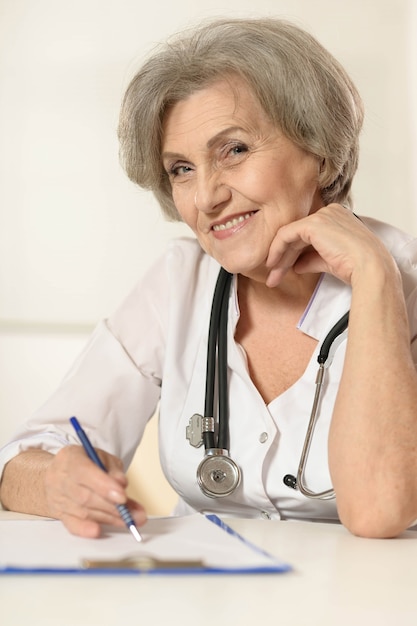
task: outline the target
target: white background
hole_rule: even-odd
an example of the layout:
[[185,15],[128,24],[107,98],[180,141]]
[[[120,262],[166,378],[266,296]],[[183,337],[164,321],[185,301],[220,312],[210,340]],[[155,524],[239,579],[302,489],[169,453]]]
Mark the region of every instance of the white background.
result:
[[143,58],[160,39],[210,16],[277,16],[289,19],[313,33],[347,68],[364,98],[366,111],[359,173],[354,187],[357,213],[381,218],[417,235],[417,147],[417,3],[411,0],[257,0],[256,13],[250,0],[228,0],[227,4],[209,0],[204,2],[161,0],[0,0],[0,444],[9,436],[15,426],[52,391],[81,348],[96,321],[110,313],[170,238],[185,231],[185,226],[165,222],[152,197],[129,182],[119,166],[116,130],[120,103],[125,87]]

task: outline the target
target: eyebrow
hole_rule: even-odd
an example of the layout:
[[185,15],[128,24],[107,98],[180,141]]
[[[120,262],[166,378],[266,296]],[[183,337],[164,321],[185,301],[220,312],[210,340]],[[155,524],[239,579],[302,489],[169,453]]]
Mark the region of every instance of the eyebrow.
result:
[[[209,149],[218,142],[218,140],[225,136],[237,131],[244,131],[243,127],[237,126],[231,126],[221,130],[217,133],[213,137],[209,139],[205,147]],[[179,158],[184,159],[184,156],[182,154],[173,152],[163,152],[161,155],[162,160],[166,159]]]
[[214,144],[216,144],[219,139],[226,135],[228,135],[234,132],[239,131],[243,131],[244,129],[242,127],[238,126],[230,126],[220,131],[207,142],[206,146],[207,148],[211,148]]

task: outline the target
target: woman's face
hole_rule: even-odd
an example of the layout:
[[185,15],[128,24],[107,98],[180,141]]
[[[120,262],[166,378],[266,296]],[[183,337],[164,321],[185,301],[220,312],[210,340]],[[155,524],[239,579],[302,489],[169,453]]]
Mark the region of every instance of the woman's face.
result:
[[299,148],[284,136],[270,121],[257,100],[242,80],[220,81],[194,93],[186,99],[175,104],[165,115],[162,144],[162,159],[171,183],[174,203],[182,219],[195,233],[203,249],[229,271],[263,280],[267,275],[265,264],[271,242],[281,226],[308,215],[322,206],[318,185],[319,163],[317,158]]

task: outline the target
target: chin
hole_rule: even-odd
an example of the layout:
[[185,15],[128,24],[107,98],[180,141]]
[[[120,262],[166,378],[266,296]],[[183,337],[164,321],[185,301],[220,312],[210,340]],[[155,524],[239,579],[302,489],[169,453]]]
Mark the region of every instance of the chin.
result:
[[220,263],[225,270],[232,274],[238,274],[260,281],[265,282],[267,277],[268,273],[264,264],[256,263],[246,263],[238,262],[231,260],[230,261],[220,262]]
[[247,276],[262,274],[266,277],[268,273],[265,265],[266,261],[265,252],[255,248],[255,243],[252,250],[249,244],[233,246],[229,244],[228,249],[222,246],[202,246],[206,253],[213,258],[227,271],[232,274],[241,274]]

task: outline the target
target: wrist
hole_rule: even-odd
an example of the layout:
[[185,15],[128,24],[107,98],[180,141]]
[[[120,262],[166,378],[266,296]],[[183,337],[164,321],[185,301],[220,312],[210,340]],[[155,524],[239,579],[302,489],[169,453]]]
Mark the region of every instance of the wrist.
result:
[[402,295],[402,279],[397,265],[391,255],[387,252],[383,257],[379,256],[377,258],[371,257],[365,260],[360,267],[355,269],[352,273],[351,284],[353,294],[357,291],[364,291],[369,295],[373,293],[384,293],[391,290],[396,293],[400,292]]

